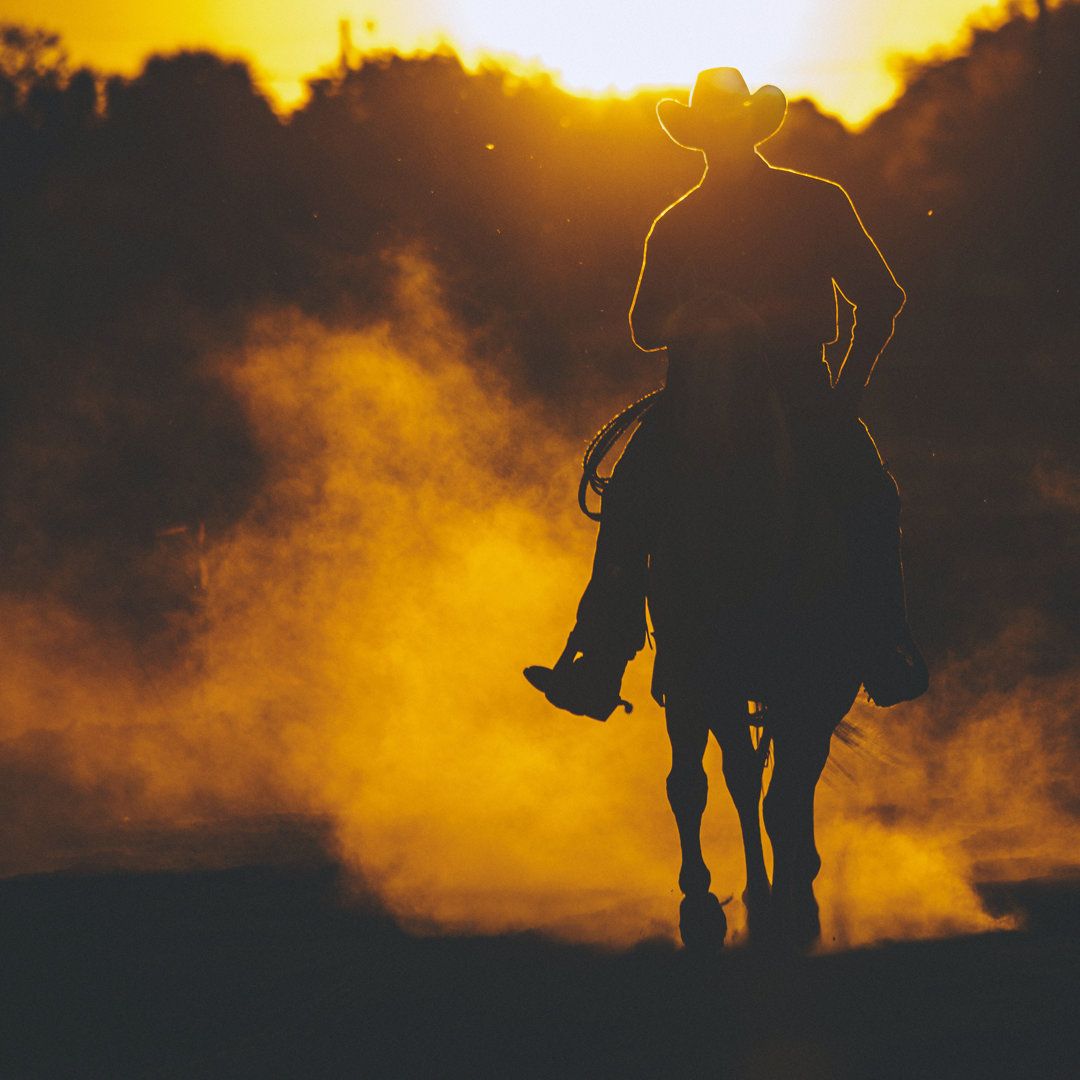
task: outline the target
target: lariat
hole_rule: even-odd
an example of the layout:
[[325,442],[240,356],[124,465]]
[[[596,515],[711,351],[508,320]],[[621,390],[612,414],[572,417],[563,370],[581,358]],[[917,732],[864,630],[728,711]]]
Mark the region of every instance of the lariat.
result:
[[593,511],[588,508],[588,493],[590,489],[602,498],[611,476],[600,476],[599,469],[605,457],[630,427],[641,420],[645,413],[657,403],[664,390],[661,386],[628,406],[604,425],[591,441],[584,455],[582,466],[583,474],[579,485],[578,498],[579,506],[585,515],[595,521],[601,521],[602,510]]

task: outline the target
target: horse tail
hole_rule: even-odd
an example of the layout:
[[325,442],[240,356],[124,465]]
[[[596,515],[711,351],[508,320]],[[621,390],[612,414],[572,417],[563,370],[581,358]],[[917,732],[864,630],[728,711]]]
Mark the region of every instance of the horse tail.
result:
[[595,521],[601,521],[601,511],[590,511],[587,500],[589,489],[602,498],[610,476],[599,476],[599,469],[604,459],[612,448],[632,425],[640,421],[644,414],[656,404],[665,389],[661,387],[652,391],[628,406],[604,425],[591,441],[584,455],[582,466],[583,474],[579,485],[578,496],[579,507],[586,516]]

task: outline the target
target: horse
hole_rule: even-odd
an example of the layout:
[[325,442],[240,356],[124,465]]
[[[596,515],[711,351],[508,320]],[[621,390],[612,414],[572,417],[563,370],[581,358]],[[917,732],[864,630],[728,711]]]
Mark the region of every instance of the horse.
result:
[[[680,840],[680,934],[686,947],[715,948],[726,938],[727,921],[702,853],[700,828],[709,786],[702,759],[711,733],[722,750],[724,779],[739,816],[747,881],[742,895],[750,938],[804,951],[820,937],[820,917],[813,886],[822,864],[815,840],[814,801],[816,786],[829,757],[832,736],[853,706],[862,683],[860,617],[849,544],[828,476],[846,452],[814,445],[831,440],[884,468],[867,433],[861,445],[849,422],[793,423],[781,400],[764,345],[743,335],[710,335],[669,349],[669,373],[662,400],[646,416],[609,480],[635,490],[649,505],[647,601],[657,643],[652,696],[664,707],[672,757],[666,785]],[[773,855],[772,880],[766,871],[761,830],[763,774],[770,746],[774,764],[762,812]],[[752,727],[763,729],[755,746]]]
[[[644,645],[646,603],[656,635],[652,696],[664,709],[673,758],[666,789],[680,839],[680,930],[684,945],[714,948],[723,944],[728,924],[701,851],[700,828],[709,786],[702,762],[710,732],[721,746],[724,777],[740,820],[746,867],[743,895],[750,937],[804,950],[820,937],[820,916],[813,885],[821,867],[814,830],[814,796],[832,741],[863,685],[876,705],[889,705],[918,696],[928,687],[927,669],[908,631],[899,557],[899,492],[864,424],[837,408],[826,368],[795,364],[778,374],[761,322],[738,303],[711,296],[708,328],[669,344],[667,385],[629,406],[595,437],[585,455],[578,505],[600,525],[592,576],[578,608],[578,621],[555,668],[532,666],[524,676],[556,706],[603,721],[621,704],[620,682],[627,660]],[[635,429],[610,477],[599,477],[599,462],[635,423]],[[766,871],[760,823],[762,815],[773,852],[772,881]],[[770,749],[774,768],[762,808],[762,779]],[[601,512],[588,509],[588,490],[601,494]]]

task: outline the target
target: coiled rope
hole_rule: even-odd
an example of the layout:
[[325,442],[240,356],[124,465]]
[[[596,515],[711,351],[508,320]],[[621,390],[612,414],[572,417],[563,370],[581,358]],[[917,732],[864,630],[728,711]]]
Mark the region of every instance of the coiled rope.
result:
[[600,521],[602,511],[591,511],[588,506],[588,493],[590,489],[601,498],[610,480],[610,476],[599,476],[599,469],[604,459],[612,448],[632,425],[639,422],[646,412],[656,404],[664,390],[660,386],[628,406],[612,419],[594,436],[585,453],[582,465],[583,474],[579,485],[578,498],[579,507],[586,516],[595,521]]

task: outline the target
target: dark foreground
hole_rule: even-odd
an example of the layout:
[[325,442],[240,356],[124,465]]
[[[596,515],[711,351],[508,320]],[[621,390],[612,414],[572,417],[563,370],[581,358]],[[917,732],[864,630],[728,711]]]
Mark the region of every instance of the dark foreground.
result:
[[1045,882],[997,889],[989,904],[1022,906],[1030,915],[1029,931],[882,947],[787,962],[733,949],[708,964],[656,942],[619,954],[554,943],[535,936],[413,938],[382,913],[339,905],[333,870],[244,868],[219,872],[40,876],[0,882],[0,1077],[7,1078],[402,1077],[704,1077],[761,1078],[1068,1077],[1080,1075],[1080,940],[1072,929],[1080,912],[1076,884]]

